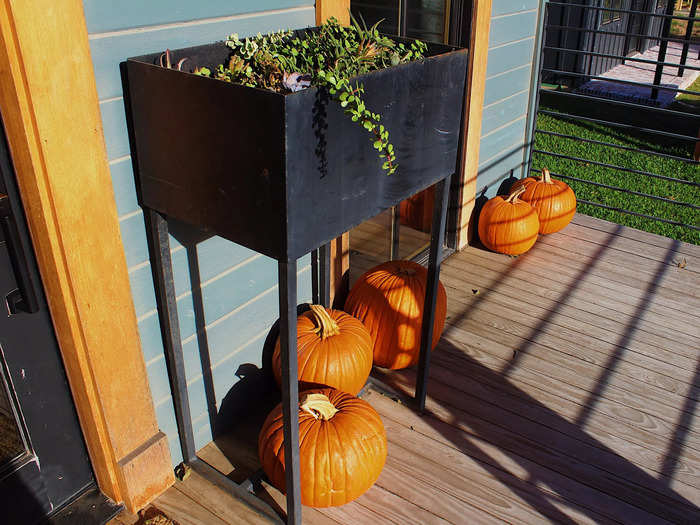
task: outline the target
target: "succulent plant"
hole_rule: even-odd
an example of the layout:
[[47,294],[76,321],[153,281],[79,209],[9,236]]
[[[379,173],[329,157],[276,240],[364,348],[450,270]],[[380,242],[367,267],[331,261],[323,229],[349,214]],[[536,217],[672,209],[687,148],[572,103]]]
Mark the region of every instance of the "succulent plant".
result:
[[[389,174],[395,173],[398,167],[393,145],[389,141],[389,133],[380,122],[382,116],[369,110],[363,101],[364,87],[360,82],[351,83],[350,78],[376,70],[423,58],[428,46],[419,40],[408,45],[397,42],[379,33],[379,22],[369,28],[351,16],[351,26],[345,27],[332,17],[317,30],[295,33],[288,30],[241,39],[238,34],[231,34],[225,44],[233,51],[228,63],[219,65],[213,71],[204,67],[195,69],[195,73],[225,81],[282,92],[296,92],[313,85],[324,87],[352,120],[360,125],[372,135],[372,143],[382,161],[382,168]],[[161,57],[161,66],[171,68],[170,55],[167,50]],[[181,59],[177,65],[178,70],[186,59]]]

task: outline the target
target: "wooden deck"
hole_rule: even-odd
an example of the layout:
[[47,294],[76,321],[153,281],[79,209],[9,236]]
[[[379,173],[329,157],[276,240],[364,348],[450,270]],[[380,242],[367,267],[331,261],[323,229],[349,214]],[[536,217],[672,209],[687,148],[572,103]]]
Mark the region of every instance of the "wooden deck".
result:
[[[304,509],[305,523],[381,524],[480,523],[700,523],[700,421],[695,415],[700,388],[700,248],[579,215],[565,231],[542,238],[528,254],[514,259],[472,247],[445,260],[441,277],[448,294],[448,326],[432,358],[426,415],[419,415],[404,404],[371,388],[364,396],[382,415],[389,439],[389,459],[376,485],[358,500],[337,509]],[[255,522],[256,516],[221,492],[189,478],[155,502],[181,524]],[[208,445],[200,456],[235,478],[256,467],[255,449],[225,438]],[[412,394],[413,370],[390,373],[374,372],[375,376],[404,394]],[[266,486],[261,496],[283,506],[283,495]]]

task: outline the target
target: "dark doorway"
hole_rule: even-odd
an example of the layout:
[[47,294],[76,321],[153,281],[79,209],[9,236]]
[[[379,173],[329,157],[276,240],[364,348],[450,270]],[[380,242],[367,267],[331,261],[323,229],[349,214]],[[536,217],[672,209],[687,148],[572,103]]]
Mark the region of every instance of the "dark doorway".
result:
[[18,193],[4,133],[0,126],[0,506],[2,523],[31,525],[56,512],[94,485],[93,475],[64,370],[39,276]]

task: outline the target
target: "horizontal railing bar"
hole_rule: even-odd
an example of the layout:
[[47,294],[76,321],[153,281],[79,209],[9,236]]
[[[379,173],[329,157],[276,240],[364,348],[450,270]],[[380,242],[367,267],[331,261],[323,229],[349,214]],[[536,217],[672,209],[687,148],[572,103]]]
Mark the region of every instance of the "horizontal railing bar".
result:
[[[554,176],[587,184],[637,196],[661,201],[669,204],[688,207],[695,209],[700,209],[700,206],[694,204],[681,201],[676,201],[668,198],[636,191],[589,180],[562,174],[551,172]],[[529,171],[542,173],[541,171],[533,168]]]
[[700,96],[700,92],[696,91],[692,91],[661,85],[656,85],[640,82],[631,81],[614,78],[599,76],[588,75],[584,73],[578,73],[546,68],[542,68],[542,70],[550,73],[559,74],[565,76],[570,76],[586,78],[594,80],[600,80],[607,81],[648,88],[692,95],[696,96]]
[[695,143],[699,141],[698,137],[693,137],[665,131],[641,127],[628,124],[613,122],[595,118],[576,115],[572,115],[546,110],[539,109],[539,112],[544,114],[559,118],[570,119],[575,119],[602,124],[608,126],[631,130],[668,137]]
[[578,199],[577,202],[583,204],[595,206],[622,213],[628,214],[661,222],[681,227],[683,227],[695,230],[700,230],[700,227],[680,222],[662,218],[625,209],[606,205],[604,204],[581,199]]
[[[619,100],[611,100],[611,102],[618,106],[636,110],[642,110],[655,113],[683,118],[695,119],[700,120],[700,115],[662,108],[640,104]],[[594,103],[599,103],[602,97],[577,93],[572,93],[560,91],[554,91],[544,90],[551,95],[590,101]]]
[[656,65],[662,65],[665,67],[669,67],[676,68],[683,67],[690,70],[700,71],[700,67],[696,66],[683,65],[674,63],[656,61],[647,59],[643,59],[621,55],[606,54],[597,52],[565,48],[547,46],[543,46],[544,51],[555,51],[565,53],[570,53],[587,55],[605,58],[610,58],[641,63]]
[[[666,18],[690,21],[700,21],[700,17],[695,17],[691,18],[686,16],[675,15],[671,15],[641,11],[610,8],[600,6],[576,4],[572,4],[560,2],[547,2],[546,6],[559,6],[575,8],[588,9],[607,12],[613,12],[631,14],[635,14],[660,18]],[[671,2],[675,0],[667,0]]]
[[674,42],[683,43],[693,43],[692,37],[688,39],[677,37],[666,37],[646,35],[639,33],[629,33],[608,31],[604,31],[582,27],[557,25],[555,24],[548,24],[546,29],[555,29],[578,32],[594,33],[598,35],[602,35],[641,38],[649,40]]
[[700,164],[700,162],[693,159],[681,157],[665,153],[658,152],[651,150],[641,149],[628,146],[591,139],[587,139],[573,135],[563,134],[545,130],[535,129],[536,133],[554,136],[562,138],[575,140],[588,143],[596,144],[623,150],[652,155],[688,163],[691,164]]
[[575,161],[624,172],[640,175],[676,183],[683,184],[691,186],[700,187],[700,183],[657,174],[631,168],[627,168],[607,163],[592,160],[579,157],[546,151],[544,150],[533,149],[532,152],[563,159]]

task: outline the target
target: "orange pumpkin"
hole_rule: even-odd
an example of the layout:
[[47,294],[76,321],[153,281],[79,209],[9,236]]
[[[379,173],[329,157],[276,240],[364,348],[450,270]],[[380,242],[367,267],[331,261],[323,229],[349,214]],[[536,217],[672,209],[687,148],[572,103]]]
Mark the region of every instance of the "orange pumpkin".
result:
[[511,189],[511,193],[523,187],[527,190],[521,195],[520,199],[528,203],[536,209],[540,223],[539,234],[545,234],[553,233],[561,230],[571,222],[576,210],[576,198],[574,192],[565,182],[551,178],[549,170],[545,168],[542,172],[540,178],[528,177],[516,182]]
[[[298,378],[301,383],[300,390],[318,387],[332,387],[356,395],[364,385],[372,369],[372,347],[369,332],[359,320],[339,310],[326,310],[322,305],[311,305],[310,310],[298,317],[297,325]],[[280,343],[278,338],[272,358],[272,368],[277,383],[281,385],[281,360]]]
[[482,209],[479,216],[478,231],[481,242],[489,249],[501,253],[512,255],[518,255],[526,252],[532,247],[537,239],[539,224],[537,213],[533,207],[519,198],[527,189],[522,187],[504,199],[500,196],[496,196],[488,201]]
[[[347,393],[332,389],[318,389],[301,393],[299,411],[299,442],[302,504],[315,507],[325,507],[342,505],[353,500],[361,495],[374,484],[382,470],[387,456],[387,443],[385,429],[377,412],[366,402]],[[285,493],[285,473],[282,410],[280,403],[268,416],[259,435],[258,452],[263,469],[274,486]]]
[[[345,305],[346,311],[363,322],[369,331],[373,341],[374,363],[379,366],[392,369],[400,369],[415,365],[419,358],[422,320],[427,278],[427,269],[415,262],[398,260],[387,262],[373,268],[360,277],[351,290]],[[439,282],[431,348],[435,347],[442,334],[446,317],[446,293],[443,285]]]

